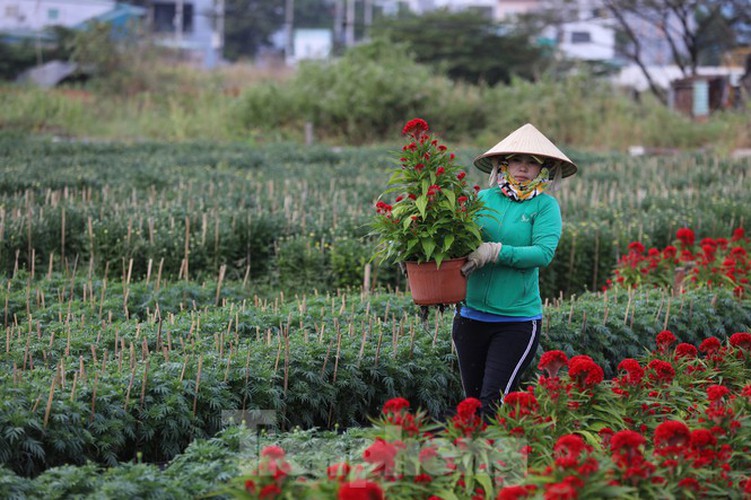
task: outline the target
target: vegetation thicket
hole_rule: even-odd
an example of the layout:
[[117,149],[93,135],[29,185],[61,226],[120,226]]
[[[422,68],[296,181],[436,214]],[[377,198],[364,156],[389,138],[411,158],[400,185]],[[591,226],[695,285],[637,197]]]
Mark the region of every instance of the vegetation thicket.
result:
[[327,145],[382,143],[395,138],[404,120],[416,115],[425,118],[445,140],[476,147],[491,142],[523,122],[531,121],[559,143],[592,151],[624,151],[631,145],[671,148],[710,149],[724,155],[732,149],[751,146],[749,114],[746,109],[714,113],[708,121],[698,122],[670,110],[648,95],[636,100],[583,66],[562,75],[553,70],[536,72],[533,81],[508,74],[508,84],[477,84],[451,79],[438,69],[418,62],[407,44],[378,39],[346,51],[341,57],[327,61],[303,61],[293,72],[255,69],[240,73],[236,67],[209,73],[188,71],[179,65],[166,63],[153,54],[130,55],[122,68],[82,86],[45,91],[5,84],[0,93],[0,128],[93,139],[186,141],[195,139],[228,142],[266,143],[281,140],[305,141],[307,123],[312,125],[314,139]]

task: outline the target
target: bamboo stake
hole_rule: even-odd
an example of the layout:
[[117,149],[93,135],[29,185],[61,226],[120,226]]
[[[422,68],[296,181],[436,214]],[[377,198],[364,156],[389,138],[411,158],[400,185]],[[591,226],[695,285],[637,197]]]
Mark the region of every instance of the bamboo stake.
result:
[[338,367],[340,356],[340,351],[342,334],[338,323],[335,318],[335,322],[337,330],[337,347],[336,349],[335,360],[333,378],[333,383],[335,384],[337,379],[337,375]]
[[215,305],[218,306],[222,287],[223,281],[225,277],[226,269],[226,264],[222,264],[220,267],[217,285],[216,296],[215,301]]
[[147,358],[145,361],[142,383],[140,399],[140,408],[142,412],[143,410],[147,383],[150,364],[150,360]]
[[663,330],[667,330],[670,315],[672,296],[669,295],[667,301],[667,305],[665,317],[663,325]]
[[48,424],[52,406],[54,395],[54,393],[57,381],[58,374],[57,372],[53,375],[48,398],[46,406],[45,411],[43,422],[43,428],[46,429]]
[[196,377],[195,392],[193,408],[193,416],[195,417],[197,413],[197,404],[199,392],[200,384],[201,373],[202,371],[203,355],[199,356],[197,373]]

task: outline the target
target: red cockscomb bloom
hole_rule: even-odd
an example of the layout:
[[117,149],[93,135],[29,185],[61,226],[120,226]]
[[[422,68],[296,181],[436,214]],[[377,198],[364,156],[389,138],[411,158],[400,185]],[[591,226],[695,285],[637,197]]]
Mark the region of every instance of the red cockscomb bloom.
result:
[[560,437],[555,444],[553,449],[556,465],[562,468],[567,468],[576,467],[579,463],[582,452],[587,451],[589,449],[582,437],[576,434],[568,434]]
[[351,466],[345,462],[340,463],[332,464],[327,469],[327,477],[331,480],[345,481],[351,470]]
[[420,118],[416,118],[407,122],[407,124],[403,127],[402,134],[405,135],[409,135],[418,138],[423,133],[428,131],[429,127],[426,121]]
[[626,377],[621,377],[620,382],[635,386],[640,384],[644,376],[645,371],[644,370],[636,359],[630,358],[626,358],[620,362],[617,368],[619,372],[625,371],[627,375]]
[[729,339],[729,343],[734,347],[746,350],[751,350],[751,333],[745,332],[738,332],[731,335]]
[[583,480],[575,476],[567,476],[564,480],[558,483],[554,483],[550,484],[545,487],[544,500],[573,500],[578,498],[578,490],[584,486]]
[[663,258],[666,259],[673,259],[676,257],[677,253],[677,249],[675,246],[669,245],[663,249]]
[[745,232],[743,228],[736,228],[733,232],[733,234],[731,240],[735,242],[735,241],[739,241],[745,237]]
[[681,241],[684,246],[693,246],[695,239],[695,235],[694,231],[689,228],[682,228],[677,231],[676,235],[677,239]]
[[667,384],[671,383],[675,376],[675,370],[672,365],[672,364],[666,361],[655,359],[648,364],[647,369],[649,372],[649,377],[652,381]]
[[681,343],[676,346],[674,357],[677,359],[682,358],[689,359],[693,359],[697,357],[698,353],[697,349],[694,345],[686,343]]
[[709,355],[713,354],[721,348],[721,344],[720,340],[715,337],[710,337],[701,342],[699,347],[699,351]]
[[564,352],[559,350],[552,350],[544,353],[541,357],[538,365],[538,369],[546,371],[549,377],[551,378],[555,377],[560,369],[568,364],[568,358]]
[[592,360],[592,358],[586,355],[578,355],[573,357],[569,360],[568,367],[569,376],[580,389],[584,389],[593,387],[601,383],[604,377],[604,372],[602,368]]
[[503,399],[503,405],[511,408],[508,414],[510,418],[517,418],[535,413],[538,408],[538,402],[534,395],[528,392],[511,392]]
[[340,500],[382,500],[385,498],[384,493],[380,485],[374,482],[363,480],[357,480],[351,482],[345,483],[339,488],[337,499]]
[[507,486],[502,489],[497,495],[496,500],[521,500],[527,498],[531,495],[536,491],[536,485],[516,485],[514,486]]
[[379,437],[377,437],[375,442],[363,452],[363,459],[367,462],[376,466],[374,471],[378,473],[390,473],[393,469],[395,462],[395,457],[398,452],[397,447],[393,444],[386,441]]
[[273,483],[274,484],[269,484],[265,486],[260,490],[259,495],[259,499],[271,499],[275,498],[282,493],[282,491],[277,484]]
[[638,254],[643,254],[645,250],[645,246],[640,242],[639,241],[636,241],[629,243],[628,247],[627,247],[629,251],[632,251]]
[[402,410],[407,408],[411,405],[407,399],[400,397],[389,399],[384,405],[382,411],[383,414],[396,414],[401,413]]
[[677,338],[675,336],[671,331],[667,330],[662,330],[656,337],[656,343],[658,348],[661,353],[665,353],[673,344],[677,342]]
[[710,385],[707,389],[707,396],[710,402],[717,402],[732,392],[726,386],[720,385]]
[[667,421],[658,425],[654,433],[654,437],[655,445],[659,448],[681,446],[690,443],[690,431],[684,422],[676,421]]

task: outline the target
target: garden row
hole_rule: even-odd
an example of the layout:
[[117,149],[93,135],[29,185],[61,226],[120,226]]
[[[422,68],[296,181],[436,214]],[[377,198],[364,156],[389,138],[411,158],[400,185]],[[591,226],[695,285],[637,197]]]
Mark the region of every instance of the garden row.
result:
[[129,496],[170,498],[211,496],[243,498],[338,498],[342,500],[396,498],[514,499],[533,498],[747,498],[751,491],[748,445],[751,434],[751,334],[738,331],[724,340],[710,335],[695,345],[665,329],[649,340],[653,348],[634,358],[619,359],[615,377],[606,377],[601,366],[586,355],[569,356],[558,349],[544,352],[527,391],[508,394],[505,403],[488,422],[476,414],[480,402],[470,398],[459,403],[453,416],[432,421],[418,405],[400,397],[386,401],[373,427],[340,434],[297,430],[289,433],[269,433],[256,429],[230,426],[212,439],[197,439],[180,455],[160,469],[153,465],[132,462],[103,470],[94,465],[53,467],[34,479],[21,478],[6,468],[0,468],[0,482],[9,498],[64,498],[75,494],[123,498]]
[[[407,294],[278,296],[272,300],[253,297],[238,283],[165,283],[158,290],[153,282],[124,283],[54,275],[52,279],[32,280],[20,271],[16,279],[4,282],[5,348],[0,356],[1,372],[0,461],[22,474],[35,474],[52,466],[89,460],[111,464],[141,455],[146,461],[163,461],[178,455],[193,439],[214,435],[235,412],[267,410],[278,427],[331,428],[364,425],[386,399],[400,394],[438,418],[462,395],[450,341],[451,313],[434,312],[423,322]],[[615,289],[549,303],[544,318],[542,345],[569,353],[587,352],[610,374],[615,372],[614,360],[641,354],[657,331],[669,327],[693,343],[711,334],[725,335],[750,328],[751,310],[728,290],[693,290],[676,296],[660,289]]]
[[[0,137],[0,151],[7,159],[0,175],[0,272],[9,276],[24,267],[36,277],[54,271],[90,268],[95,275],[113,280],[224,278],[252,283],[257,290],[326,291],[362,286],[366,279],[365,267],[375,250],[368,232],[377,193],[382,191],[390,158],[386,148],[332,149],[278,144],[262,147],[236,145],[83,144],[53,143],[4,135]],[[649,247],[670,245],[678,228],[690,226],[700,235],[728,235],[751,217],[751,193],[743,188],[747,165],[706,156],[649,158],[601,157],[571,154],[582,168],[557,194],[564,216],[564,231],[554,262],[540,274],[542,294],[549,298],[602,288],[628,243],[636,239]],[[393,266],[372,266],[368,286],[403,287],[403,278]],[[486,180],[471,167],[467,179],[484,187]],[[634,173],[650,182],[636,182],[633,189],[621,189],[622,181],[633,181]],[[466,166],[476,151],[464,150],[457,154]]]

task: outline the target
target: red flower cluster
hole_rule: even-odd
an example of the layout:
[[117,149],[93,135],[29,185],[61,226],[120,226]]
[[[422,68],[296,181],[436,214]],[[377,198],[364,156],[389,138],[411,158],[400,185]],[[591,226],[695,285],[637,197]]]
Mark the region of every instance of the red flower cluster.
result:
[[382,500],[385,498],[384,491],[378,483],[366,480],[358,480],[342,484],[338,491],[337,500]]
[[644,285],[656,287],[673,287],[686,289],[703,286],[714,287],[730,287],[735,295],[742,298],[746,294],[751,293],[749,278],[751,274],[751,261],[748,257],[749,242],[742,227],[735,229],[731,239],[721,238],[704,238],[695,246],[695,233],[690,228],[681,228],[676,232],[677,244],[680,248],[680,254],[676,246],[668,245],[661,251],[655,248],[646,249],[641,242],[636,241],[629,244],[627,253],[619,259],[614,280],[608,280],[608,286],[620,285],[630,287]]
[[487,426],[479,415],[477,415],[477,411],[481,408],[482,404],[480,400],[471,397],[465,399],[457,405],[457,413],[453,416],[452,421],[453,427],[461,432],[459,433],[465,437],[472,436],[477,432],[485,429]]
[[556,377],[560,369],[568,364],[568,358],[564,352],[559,350],[552,350],[546,352],[542,355],[538,364],[538,369],[546,371],[549,378]]
[[420,432],[420,419],[407,410],[410,404],[405,398],[399,397],[388,400],[384,405],[382,412],[388,424],[401,427],[401,430],[408,436],[417,436]]
[[568,365],[568,370],[569,376],[574,382],[577,387],[582,390],[591,388],[601,383],[604,378],[604,371],[589,355],[577,355],[570,359]]
[[429,127],[426,121],[420,118],[416,118],[411,120],[406,123],[402,130],[402,134],[411,136],[417,140],[423,137],[424,134],[429,131]]
[[511,408],[508,413],[508,416],[515,419],[534,414],[539,408],[538,402],[534,395],[528,392],[511,392],[504,397],[503,404]]

